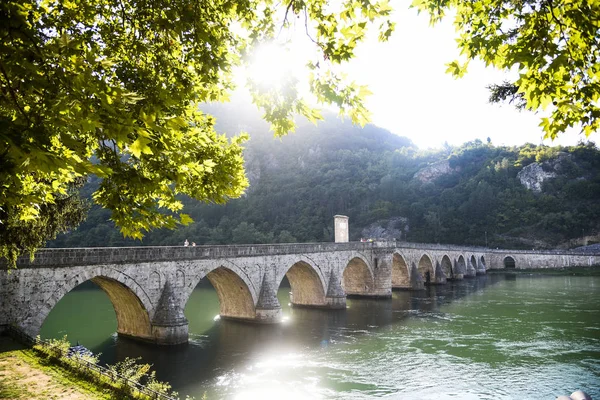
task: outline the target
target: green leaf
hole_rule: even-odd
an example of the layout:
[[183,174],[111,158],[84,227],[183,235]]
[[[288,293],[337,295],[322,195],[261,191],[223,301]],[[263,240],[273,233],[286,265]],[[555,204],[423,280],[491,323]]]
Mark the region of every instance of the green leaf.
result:
[[185,214],[180,214],[180,223],[185,226],[186,226],[193,222],[193,220],[189,215]]
[[468,63],[468,61],[461,65],[458,61],[453,61],[447,64],[445,64],[449,67],[446,69],[446,73],[448,73],[452,74],[454,78],[462,78],[467,71]]
[[153,154],[152,150],[148,145],[149,142],[150,144],[150,140],[143,136],[139,136],[131,145],[129,148],[130,151],[135,157],[140,158],[141,154]]

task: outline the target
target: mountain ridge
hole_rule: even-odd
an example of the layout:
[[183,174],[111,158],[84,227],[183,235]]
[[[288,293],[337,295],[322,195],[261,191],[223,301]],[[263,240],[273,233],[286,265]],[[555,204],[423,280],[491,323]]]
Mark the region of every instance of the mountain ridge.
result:
[[[408,139],[372,125],[360,128],[325,113],[325,119],[316,126],[305,120],[299,120],[297,131],[280,139],[274,138],[267,125],[256,115],[239,108],[220,104],[203,107],[205,112],[215,115],[217,131],[226,132],[248,131],[251,135],[244,152],[247,172],[251,185],[245,195],[222,206],[198,203],[187,198],[182,200],[195,223],[177,230],[150,232],[142,242],[123,239],[109,219],[109,212],[94,206],[85,222],[75,231],[59,237],[48,245],[55,247],[145,245],[177,245],[186,240],[203,244],[333,241],[333,214],[344,214],[350,216],[350,234],[352,241],[379,232],[392,232],[387,236],[410,241],[522,248],[545,248],[575,245],[577,238],[588,237],[588,242],[597,240],[600,221],[600,153],[592,144],[569,147],[550,147],[528,144],[516,147],[496,146],[476,140],[457,147],[447,146],[437,150],[420,150]],[[519,181],[518,174],[523,168],[538,163],[544,169],[554,161],[560,164],[554,176],[541,182],[539,193],[528,189]]]

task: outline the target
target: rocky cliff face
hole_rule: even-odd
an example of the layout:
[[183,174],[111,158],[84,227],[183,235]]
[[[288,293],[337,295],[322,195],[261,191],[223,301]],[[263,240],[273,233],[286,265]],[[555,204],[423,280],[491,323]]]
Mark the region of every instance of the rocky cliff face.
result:
[[361,238],[371,239],[402,240],[406,239],[406,234],[409,230],[409,225],[408,218],[398,216],[396,217],[392,217],[386,220],[380,220],[364,228],[361,232]]
[[450,173],[454,171],[450,166],[448,160],[443,160],[432,164],[422,169],[415,174],[414,178],[424,183],[430,182],[442,176]]
[[529,189],[539,194],[542,190],[542,186],[543,182],[549,179],[554,178],[561,174],[564,174],[564,167],[572,160],[572,156],[567,153],[559,153],[556,158],[539,163],[535,162],[524,167],[517,175],[522,185]]
[[528,189],[538,193],[542,191],[542,183],[549,178],[553,178],[557,176],[555,172],[551,171],[545,171],[540,163],[533,163],[528,165],[521,170],[517,175],[518,178],[523,186],[524,186]]

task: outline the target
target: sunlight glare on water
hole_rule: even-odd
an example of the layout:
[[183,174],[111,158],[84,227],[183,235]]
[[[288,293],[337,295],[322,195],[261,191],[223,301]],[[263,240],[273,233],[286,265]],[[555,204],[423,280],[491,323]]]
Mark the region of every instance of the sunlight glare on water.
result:
[[347,310],[336,311],[289,308],[289,288],[281,288],[278,295],[286,321],[282,324],[266,326],[213,319],[219,308],[217,295],[211,287],[198,287],[191,296],[185,311],[190,324],[190,344],[173,348],[155,347],[112,336],[116,328],[113,306],[101,290],[76,290],[65,296],[49,316],[42,329],[42,337],[60,337],[63,333],[102,354],[102,363],[138,356],[155,367],[159,379],[169,381],[180,394],[217,399],[364,399],[385,397],[391,399],[549,399],[581,389],[600,399],[600,276],[538,276],[491,274],[417,292],[395,292],[389,300],[349,299]]

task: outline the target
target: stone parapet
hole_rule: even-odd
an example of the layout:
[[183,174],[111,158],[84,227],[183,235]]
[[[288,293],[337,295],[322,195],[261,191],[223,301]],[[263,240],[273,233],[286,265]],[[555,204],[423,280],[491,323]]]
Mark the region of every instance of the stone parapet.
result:
[[473,277],[488,270],[505,268],[508,259],[512,268],[556,268],[600,265],[600,254],[565,252],[521,251],[398,242],[369,242],[284,244],[186,247],[182,246],[158,247],[41,249],[32,263],[28,257],[19,258],[17,270],[6,271],[0,267],[0,326],[14,326],[34,338],[38,334],[46,317],[61,298],[83,282],[92,281],[106,292],[115,309],[119,334],[158,344],[178,344],[187,342],[188,325],[182,310],[201,279],[208,279],[218,293],[221,317],[257,323],[275,323],[281,321],[281,308],[276,294],[285,276],[292,287],[291,303],[295,305],[331,309],[345,309],[346,293],[357,296],[390,298],[393,278],[396,273],[396,286],[416,290],[423,289],[425,284],[443,284],[449,278]]
[[[17,267],[22,268],[50,267],[55,266],[93,265],[188,260],[201,260],[230,258],[336,252],[343,251],[360,251],[365,252],[377,250],[393,251],[398,250],[419,250],[476,253],[495,255],[509,254],[534,255],[557,255],[591,257],[600,257],[600,253],[592,254],[579,251],[565,251],[561,250],[549,251],[490,249],[477,247],[386,241],[371,242],[325,243],[272,244],[258,245],[192,246],[149,246],[127,247],[66,248],[48,248],[38,250],[32,262],[28,254],[17,259]],[[5,259],[0,259],[0,268],[7,268],[7,263]]]

